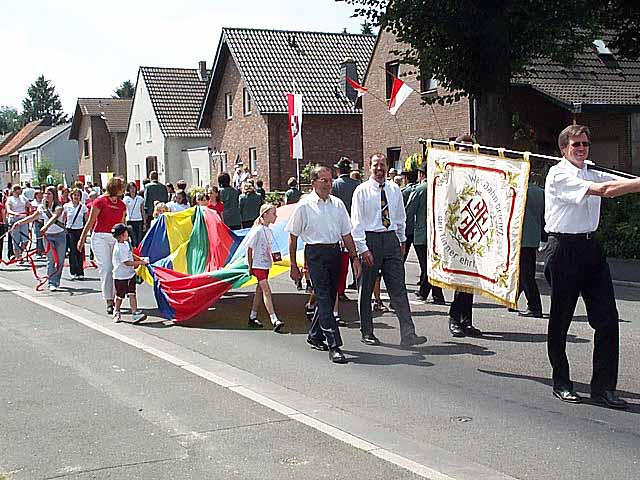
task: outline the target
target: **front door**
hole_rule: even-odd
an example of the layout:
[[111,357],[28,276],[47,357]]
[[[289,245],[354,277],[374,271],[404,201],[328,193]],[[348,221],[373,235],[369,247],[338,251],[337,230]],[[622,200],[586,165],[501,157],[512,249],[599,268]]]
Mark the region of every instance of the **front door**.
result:
[[157,156],[147,156],[146,159],[146,177],[149,178],[151,172],[154,171],[158,172],[157,171],[158,166],[157,165]]

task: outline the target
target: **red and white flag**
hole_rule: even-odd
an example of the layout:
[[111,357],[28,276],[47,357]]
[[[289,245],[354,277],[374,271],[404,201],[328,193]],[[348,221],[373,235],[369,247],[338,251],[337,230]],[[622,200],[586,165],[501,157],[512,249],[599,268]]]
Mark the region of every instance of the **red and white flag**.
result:
[[357,96],[360,97],[364,95],[364,94],[368,92],[367,88],[359,84],[347,76],[346,79],[349,85],[357,92]]
[[303,159],[302,136],[302,94],[287,93],[289,128],[290,159]]
[[394,82],[392,88],[391,96],[389,102],[389,112],[394,115],[407,98],[414,90],[404,82],[398,78],[394,76]]

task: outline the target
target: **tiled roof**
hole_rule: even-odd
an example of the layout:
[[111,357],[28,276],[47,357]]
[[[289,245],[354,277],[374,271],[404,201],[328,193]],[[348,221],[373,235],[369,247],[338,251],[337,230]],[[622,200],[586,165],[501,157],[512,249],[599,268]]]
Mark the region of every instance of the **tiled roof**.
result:
[[98,116],[103,116],[108,130],[113,133],[118,132],[127,132],[128,122],[132,104],[132,99],[95,98],[78,98],[78,105],[83,115]]
[[260,114],[287,114],[286,93],[295,90],[304,95],[303,112],[307,114],[360,114],[362,111],[337,92],[340,75],[340,64],[349,57],[357,62],[358,79],[362,79],[373,51],[376,36],[355,34],[266,30],[235,28],[224,28],[214,65],[214,73],[208,87],[204,114],[210,108],[216,94],[216,77],[221,76],[226,48],[234,60]]
[[207,138],[211,136],[210,128],[198,129],[197,126],[200,110],[206,90],[206,82],[199,79],[198,69],[141,67],[140,70],[146,84],[153,107],[163,135],[173,137],[196,137]]
[[66,133],[71,127],[71,123],[68,123],[54,127],[41,133],[17,150],[20,152],[41,147],[58,136],[58,135]]
[[575,104],[581,104],[581,108],[618,106],[623,108],[640,107],[640,61],[630,61],[617,58],[614,51],[611,58],[598,56],[595,46],[581,54],[577,55],[575,65],[568,68],[547,59],[538,59],[531,63],[534,72],[514,78],[514,84],[521,85],[528,85],[568,109],[572,109]]
[[15,153],[20,148],[40,132],[50,128],[46,126],[41,126],[44,120],[35,120],[26,125],[10,140],[0,149],[0,156],[11,155]]

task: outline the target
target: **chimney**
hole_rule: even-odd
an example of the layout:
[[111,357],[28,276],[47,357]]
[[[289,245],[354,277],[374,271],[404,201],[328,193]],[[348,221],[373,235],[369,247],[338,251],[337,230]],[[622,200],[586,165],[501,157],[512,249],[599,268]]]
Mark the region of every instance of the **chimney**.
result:
[[206,65],[206,61],[199,61],[198,64],[198,76],[201,81],[206,82],[208,81],[208,78]]
[[347,82],[347,78],[349,78],[357,83],[360,83],[358,77],[356,63],[352,58],[348,57],[340,64],[340,87],[344,97],[348,99],[355,104],[358,98],[357,91]]

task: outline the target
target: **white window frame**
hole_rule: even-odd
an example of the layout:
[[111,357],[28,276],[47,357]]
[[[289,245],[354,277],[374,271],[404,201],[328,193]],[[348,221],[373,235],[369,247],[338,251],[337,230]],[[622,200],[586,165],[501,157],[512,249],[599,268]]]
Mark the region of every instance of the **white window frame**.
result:
[[145,122],[146,138],[146,142],[148,143],[152,142],[152,133],[151,122],[152,121],[148,120]]
[[134,167],[134,180],[141,180],[141,165],[139,164],[135,164]]
[[136,144],[140,144],[142,143],[141,138],[141,125],[140,123],[136,123],[135,125],[136,143]]
[[257,172],[257,150],[255,147],[251,147],[250,149],[249,147],[249,157],[250,171],[252,175]]
[[192,167],[192,184],[197,186],[201,186],[200,179],[200,168],[198,167]]
[[251,98],[248,90],[245,86],[245,88],[243,88],[243,107],[244,115],[246,116],[251,115],[252,111],[252,107]]
[[228,121],[229,120],[233,118],[233,97],[231,93],[226,93],[225,96],[225,117]]

